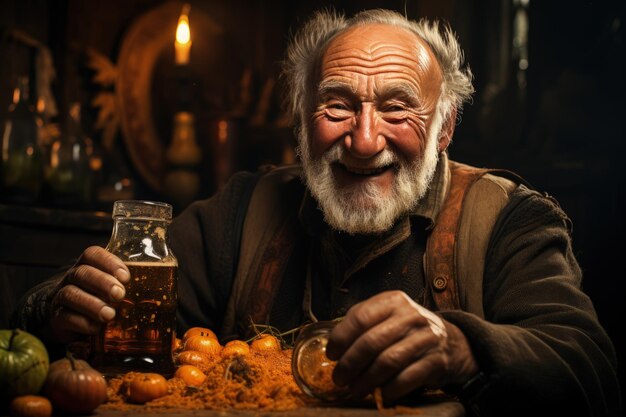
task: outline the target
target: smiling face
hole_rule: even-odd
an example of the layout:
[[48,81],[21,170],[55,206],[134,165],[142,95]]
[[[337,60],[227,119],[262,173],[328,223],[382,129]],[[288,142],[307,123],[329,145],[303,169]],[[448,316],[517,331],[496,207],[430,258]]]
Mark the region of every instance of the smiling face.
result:
[[442,121],[437,107],[442,81],[439,65],[427,45],[414,34],[404,29],[380,24],[369,24],[352,28],[340,35],[330,43],[322,59],[321,76],[317,92],[317,105],[310,122],[310,138],[300,137],[300,145],[305,173],[309,187],[319,203],[329,224],[337,229],[353,233],[378,233],[390,228],[399,216],[409,211],[424,194],[435,170],[439,152],[447,146],[451,132],[441,132]]

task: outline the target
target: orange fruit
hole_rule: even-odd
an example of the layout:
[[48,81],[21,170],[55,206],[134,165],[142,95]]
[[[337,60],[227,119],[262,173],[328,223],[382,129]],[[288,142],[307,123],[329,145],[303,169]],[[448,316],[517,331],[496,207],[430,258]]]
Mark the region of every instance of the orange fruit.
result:
[[177,363],[180,365],[192,365],[200,369],[200,370],[205,371],[215,362],[215,358],[208,354],[203,352],[193,351],[182,351],[177,357]]
[[168,387],[166,379],[162,375],[155,373],[140,373],[135,376],[130,383],[128,390],[129,400],[133,402],[142,404],[164,396],[168,393]]
[[202,385],[206,378],[206,376],[198,367],[191,365],[181,365],[176,371],[174,376],[179,378],[183,380],[187,386],[198,387]]
[[188,350],[203,352],[208,354],[212,356],[219,355],[223,347],[219,344],[218,340],[212,337],[200,335],[195,335],[187,339],[184,343],[184,351],[190,351]]
[[225,345],[221,353],[222,357],[227,357],[239,355],[247,355],[250,351],[250,347],[245,341],[237,340],[232,340]]
[[215,333],[211,330],[207,328],[201,327],[192,327],[185,332],[182,339],[183,343],[188,339],[194,336],[199,335],[213,338],[217,340],[218,339]]
[[278,339],[274,336],[270,334],[262,334],[252,342],[250,346],[252,350],[261,351],[280,351],[281,349],[280,343]]
[[16,417],[50,417],[52,414],[52,406],[50,401],[45,397],[34,395],[25,395],[13,398],[10,404],[9,411],[9,415]]

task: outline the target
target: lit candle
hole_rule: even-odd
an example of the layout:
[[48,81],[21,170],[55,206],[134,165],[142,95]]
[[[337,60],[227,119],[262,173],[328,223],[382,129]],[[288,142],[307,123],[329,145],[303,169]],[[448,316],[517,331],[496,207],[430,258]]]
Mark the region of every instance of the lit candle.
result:
[[175,46],[175,61],[177,65],[187,65],[189,62],[191,43],[190,29],[188,16],[190,9],[190,4],[185,4],[180,15],[176,31]]

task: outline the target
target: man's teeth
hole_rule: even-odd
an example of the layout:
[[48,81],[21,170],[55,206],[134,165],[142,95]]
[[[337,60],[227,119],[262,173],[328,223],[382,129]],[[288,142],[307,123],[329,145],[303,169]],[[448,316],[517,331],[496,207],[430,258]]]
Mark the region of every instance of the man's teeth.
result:
[[349,167],[348,166],[344,166],[347,171],[354,174],[363,175],[373,175],[382,173],[388,167],[382,167],[366,169]]

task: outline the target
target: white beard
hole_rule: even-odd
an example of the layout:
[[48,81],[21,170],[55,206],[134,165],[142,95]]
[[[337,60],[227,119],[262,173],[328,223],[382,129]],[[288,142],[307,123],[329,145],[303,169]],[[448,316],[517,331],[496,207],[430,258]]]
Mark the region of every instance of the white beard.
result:
[[378,234],[389,230],[399,218],[414,209],[420,200],[426,193],[436,170],[438,159],[438,140],[442,125],[440,112],[436,111],[430,131],[427,137],[424,155],[414,161],[406,161],[389,148],[385,149],[372,160],[368,167],[380,167],[394,163],[395,177],[390,194],[373,182],[344,188],[338,186],[333,175],[331,165],[341,160],[345,151],[342,142],[338,141],[317,160],[313,160],[310,154],[307,131],[303,127],[298,135],[299,143],[299,152],[302,162],[306,184],[317,201],[324,215],[325,220],[332,228],[352,234]]

